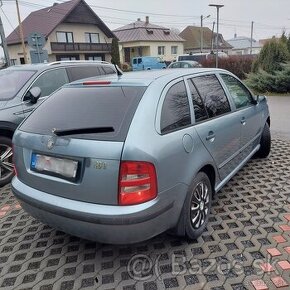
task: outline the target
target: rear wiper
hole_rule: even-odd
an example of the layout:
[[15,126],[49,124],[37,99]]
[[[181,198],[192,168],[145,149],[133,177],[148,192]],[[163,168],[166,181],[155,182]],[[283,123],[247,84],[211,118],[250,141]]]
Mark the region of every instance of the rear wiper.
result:
[[112,127],[93,127],[91,128],[76,128],[60,130],[56,129],[53,130],[53,134],[57,135],[58,136],[74,135],[81,134],[86,134],[103,133],[114,132],[114,128]]

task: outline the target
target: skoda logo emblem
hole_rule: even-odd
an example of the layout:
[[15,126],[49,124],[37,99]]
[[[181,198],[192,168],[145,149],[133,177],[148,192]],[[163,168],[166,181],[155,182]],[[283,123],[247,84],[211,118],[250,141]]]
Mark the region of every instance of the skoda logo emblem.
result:
[[49,139],[47,145],[47,147],[49,150],[53,148],[54,144],[54,143],[53,139]]

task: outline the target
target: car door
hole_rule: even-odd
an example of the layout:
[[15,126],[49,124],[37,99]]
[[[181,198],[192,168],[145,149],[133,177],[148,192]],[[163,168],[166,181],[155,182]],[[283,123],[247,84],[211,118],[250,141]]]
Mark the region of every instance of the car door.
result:
[[[23,109],[26,117],[33,111],[35,107],[39,105],[44,99],[66,83],[69,83],[69,79],[66,71],[65,68],[59,68],[57,69],[53,69],[43,72],[32,84],[26,93],[23,99]],[[32,104],[30,101],[30,95],[29,90],[34,87],[39,87],[41,90],[41,95],[36,104]]]
[[220,75],[233,101],[236,108],[236,114],[240,120],[241,134],[241,139],[240,148],[241,154],[240,159],[242,160],[248,156],[255,148],[259,143],[259,139],[261,131],[262,125],[262,113],[259,107],[254,100],[251,93],[238,79],[231,75],[224,73]]
[[226,178],[233,170],[236,166],[236,162],[235,157],[239,154],[240,140],[240,120],[232,114],[232,110],[231,105],[216,75],[214,74],[208,74],[188,79],[188,83],[192,97],[195,116],[195,128],[202,142],[214,160],[221,179]]

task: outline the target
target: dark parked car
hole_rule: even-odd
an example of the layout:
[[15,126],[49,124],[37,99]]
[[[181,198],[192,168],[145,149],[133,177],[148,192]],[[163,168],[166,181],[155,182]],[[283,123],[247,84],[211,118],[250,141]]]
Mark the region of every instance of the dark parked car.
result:
[[266,97],[256,97],[232,74],[224,70],[198,68],[135,72],[118,77],[113,76],[102,79],[87,79],[67,85],[55,93],[36,109],[21,125],[14,134],[13,142],[17,174],[12,181],[12,191],[26,211],[41,221],[66,232],[89,239],[107,243],[130,243],[145,240],[171,228],[177,233],[195,240],[204,230],[209,217],[212,198],[253,155],[265,157],[269,154],[271,145],[269,112]]
[[116,68],[112,65],[106,62],[97,62],[83,61],[73,62],[66,61],[62,62],[56,62],[45,64],[28,65],[14,66],[0,71],[0,186],[7,184],[11,179],[13,175],[12,152],[12,137],[15,130],[22,120],[30,114],[34,108],[42,102],[46,96],[48,96],[63,85],[70,82],[80,79],[99,75],[116,74]]

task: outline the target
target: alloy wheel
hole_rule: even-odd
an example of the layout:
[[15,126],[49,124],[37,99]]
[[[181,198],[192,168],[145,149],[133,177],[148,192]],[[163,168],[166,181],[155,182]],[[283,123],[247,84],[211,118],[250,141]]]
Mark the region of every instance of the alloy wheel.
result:
[[12,147],[9,146],[5,144],[0,144],[0,181],[2,181],[12,176],[14,171],[14,168],[12,160],[13,153],[12,151]]
[[191,223],[193,228],[196,229],[200,228],[205,222],[207,216],[209,212],[210,201],[209,190],[207,184],[201,181],[197,185],[194,190],[191,200],[190,215]]

